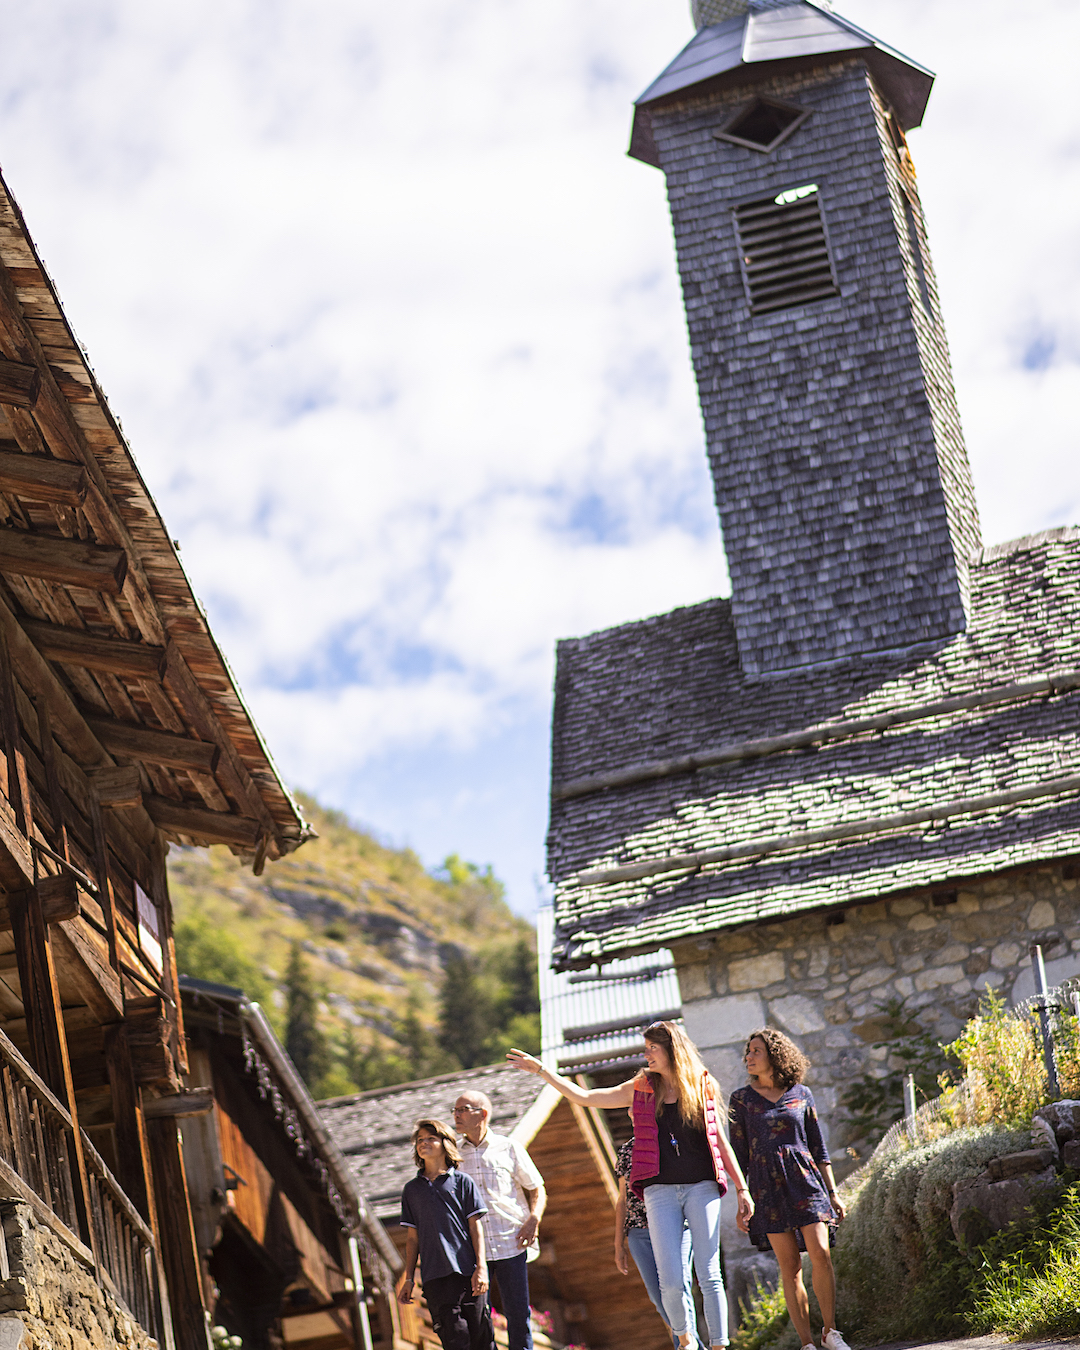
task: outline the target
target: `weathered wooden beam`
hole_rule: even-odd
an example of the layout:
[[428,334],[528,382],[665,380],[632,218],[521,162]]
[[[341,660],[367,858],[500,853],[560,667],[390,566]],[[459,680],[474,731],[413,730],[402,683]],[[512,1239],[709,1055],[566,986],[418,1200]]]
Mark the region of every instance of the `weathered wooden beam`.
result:
[[147,1119],[156,1119],[168,1117],[185,1118],[204,1114],[212,1110],[214,1105],[214,1094],[212,1088],[197,1088],[192,1090],[146,1100],[143,1107],[144,1115]]
[[72,1181],[79,1235],[98,1256],[89,1210],[89,1189],[61,1000],[53,955],[50,925],[46,922],[44,898],[55,893],[55,886],[42,888],[40,884],[30,890],[14,893],[8,897],[21,991],[32,1055],[37,1071],[51,1091],[67,1109],[73,1125],[71,1143],[74,1165]]
[[165,1118],[146,1122],[153,1172],[153,1187],[159,1210],[157,1232],[173,1318],[177,1350],[209,1350],[210,1340],[203,1298],[199,1251],[194,1228],[179,1128],[176,1119]]
[[[77,918],[81,911],[79,889],[71,875],[63,873],[55,876],[45,875],[39,879],[37,887],[44,923],[51,924]],[[9,894],[0,898],[0,931],[10,931],[13,925],[11,906],[13,897]]]
[[[104,1038],[104,1051],[112,1099],[114,1128],[116,1132],[118,1179],[124,1191],[144,1218],[151,1219],[153,1214],[150,1159],[140,1100],[141,1095],[136,1081],[126,1024],[121,1024],[107,1029]],[[169,1197],[161,1197],[165,1205],[169,1205]]]
[[40,387],[40,373],[36,365],[28,365],[9,360],[0,359],[0,403],[16,407],[33,408],[37,400]]
[[63,921],[50,928],[58,962],[70,977],[99,1024],[104,1025],[120,1020],[124,1012],[124,1002],[120,977],[110,964],[106,942],[89,926],[84,918],[70,921]]
[[213,773],[220,756],[220,748],[211,742],[199,741],[158,730],[129,724],[111,719],[88,717],[87,723],[105,749],[111,753],[166,767]]
[[166,658],[164,649],[114,638],[98,637],[81,630],[71,629],[34,620],[24,620],[22,627],[37,649],[47,659],[129,678],[161,680]]
[[111,594],[119,594],[122,590],[128,564],[127,554],[121,549],[109,548],[74,539],[60,539],[13,529],[1,529],[0,534],[0,570]]
[[[98,538],[109,538],[128,554],[130,564],[124,592],[145,640],[163,645],[167,636],[136,547],[114,499],[106,479],[50,369],[45,353],[24,315],[7,266],[0,261],[0,355],[37,366],[42,384],[32,420],[26,411],[10,408],[8,419],[23,450],[39,448],[41,438],[57,457],[84,464],[92,485],[84,508]],[[99,400],[102,413],[112,422],[111,412],[103,397]],[[91,382],[96,395],[101,395],[91,373]],[[122,434],[116,429],[117,440],[123,445]]]
[[143,799],[139,770],[136,765],[95,769],[90,771],[88,776],[93,790],[101,806],[110,809],[135,808],[142,805]]
[[[82,505],[89,486],[89,479],[85,469],[80,464],[34,455],[0,451],[0,490],[36,501],[50,502],[75,507]],[[0,373],[4,365],[0,361]]]
[[[166,684],[183,708],[188,723],[202,739],[218,743],[222,753],[217,774],[220,784],[239,807],[261,825],[257,835],[274,841],[273,856],[277,856],[277,840],[278,828],[237,750],[191,671],[181,650],[173,640],[166,647]],[[266,852],[264,848],[262,861],[265,862]]]
[[251,848],[255,846],[260,830],[259,822],[249,818],[211,811],[177,803],[161,797],[146,797],[143,803],[152,820],[164,831],[203,840],[208,843],[218,843]]

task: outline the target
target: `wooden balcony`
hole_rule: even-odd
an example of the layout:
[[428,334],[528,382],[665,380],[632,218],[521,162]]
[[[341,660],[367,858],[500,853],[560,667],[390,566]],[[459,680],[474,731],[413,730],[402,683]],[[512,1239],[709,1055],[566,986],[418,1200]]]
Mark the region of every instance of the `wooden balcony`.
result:
[[40,1221],[58,1237],[138,1325],[166,1347],[172,1344],[172,1333],[163,1314],[162,1288],[155,1237],[83,1131],[77,1140],[70,1115],[8,1037],[0,1029],[0,1187],[30,1206]]

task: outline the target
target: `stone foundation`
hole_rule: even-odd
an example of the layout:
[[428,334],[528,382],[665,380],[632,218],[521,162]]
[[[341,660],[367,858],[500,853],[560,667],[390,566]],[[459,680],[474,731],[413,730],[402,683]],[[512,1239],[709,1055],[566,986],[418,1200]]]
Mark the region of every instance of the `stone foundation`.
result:
[[0,1350],[118,1350],[156,1350],[157,1342],[147,1335],[98,1284],[93,1273],[51,1229],[39,1221],[28,1204],[0,1199],[3,1239],[6,1248],[8,1277],[0,1282]]
[[[1080,972],[1080,867],[1060,864],[1021,869],[951,888],[920,891],[840,911],[816,913],[720,933],[714,938],[673,947],[687,1030],[726,1093],[747,1082],[741,1059],[746,1035],[756,1027],[772,1025],[792,1036],[813,1063],[806,1081],[813,1091],[837,1173],[841,1178],[856,1164],[843,1153],[851,1139],[837,1101],[847,1083],[864,1074],[880,1077],[903,1066],[890,1060],[888,1047],[874,1047],[884,1031],[880,1004],[901,997],[907,1009],[943,1043],[955,1038],[987,988],[995,990],[1011,1004],[1034,993],[1028,946],[1042,944],[1050,986]],[[723,1243],[730,1274],[757,1255],[734,1226],[734,1202],[725,1200]]]

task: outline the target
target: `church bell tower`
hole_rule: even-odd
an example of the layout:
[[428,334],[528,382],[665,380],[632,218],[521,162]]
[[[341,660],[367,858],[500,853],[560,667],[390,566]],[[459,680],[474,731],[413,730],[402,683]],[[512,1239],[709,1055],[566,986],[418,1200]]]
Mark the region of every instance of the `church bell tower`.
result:
[[630,154],[661,169],[666,178],[695,372],[732,585],[732,610],[743,671],[758,676],[945,640],[967,627],[968,564],[980,546],[979,526],[921,205],[905,132],[920,123],[934,76],[813,0],[693,0],[697,35],[636,103]]

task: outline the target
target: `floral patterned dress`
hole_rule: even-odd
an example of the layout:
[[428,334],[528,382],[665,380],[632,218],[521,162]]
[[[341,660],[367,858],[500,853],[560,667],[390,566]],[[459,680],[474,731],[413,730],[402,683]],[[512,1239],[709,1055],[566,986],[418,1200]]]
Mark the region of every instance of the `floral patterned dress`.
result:
[[830,1162],[822,1137],[812,1093],[800,1083],[786,1090],[774,1104],[749,1085],[731,1093],[729,1113],[731,1146],[746,1177],[755,1208],[749,1231],[750,1238],[761,1251],[771,1251],[767,1234],[794,1231],[800,1250],[805,1248],[800,1228],[817,1222],[834,1223],[835,1218],[819,1167]]

